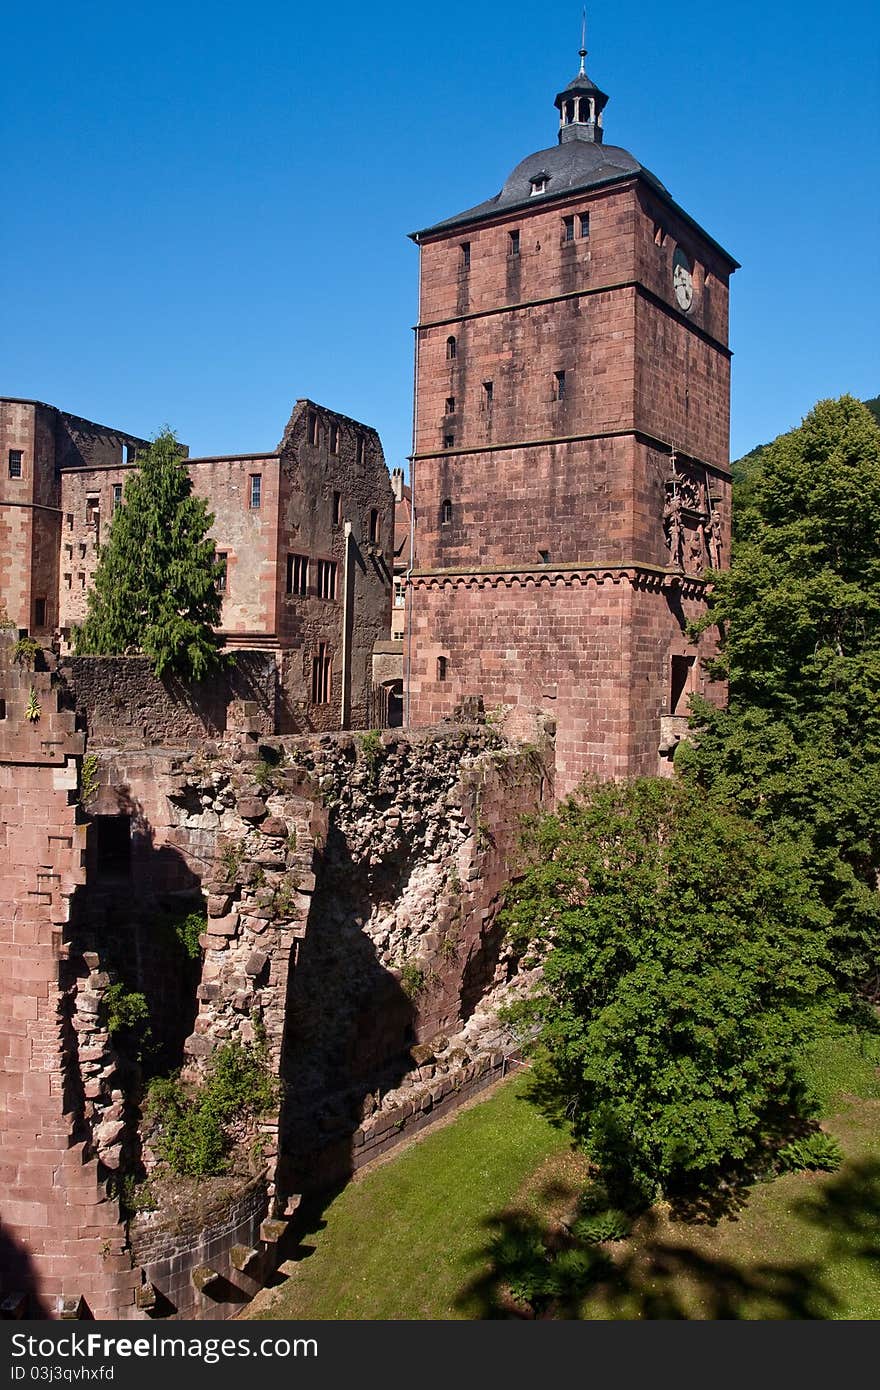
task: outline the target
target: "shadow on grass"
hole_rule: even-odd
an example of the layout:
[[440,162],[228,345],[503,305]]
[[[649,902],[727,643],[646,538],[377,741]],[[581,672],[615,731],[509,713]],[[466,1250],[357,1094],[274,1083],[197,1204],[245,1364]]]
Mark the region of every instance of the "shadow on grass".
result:
[[[826,1261],[844,1256],[866,1262],[873,1272],[880,1269],[880,1162],[854,1163],[792,1208],[801,1219],[827,1233],[827,1246],[819,1260],[739,1263],[670,1237],[670,1225],[653,1211],[641,1215],[630,1242],[593,1245],[580,1240],[563,1225],[550,1226],[529,1214],[507,1211],[485,1221],[486,1242],[473,1258],[480,1271],[458,1297],[456,1306],[471,1318],[638,1319],[828,1319],[840,1315],[844,1307],[826,1278]],[[546,1202],[553,1194],[542,1189],[538,1199]]]

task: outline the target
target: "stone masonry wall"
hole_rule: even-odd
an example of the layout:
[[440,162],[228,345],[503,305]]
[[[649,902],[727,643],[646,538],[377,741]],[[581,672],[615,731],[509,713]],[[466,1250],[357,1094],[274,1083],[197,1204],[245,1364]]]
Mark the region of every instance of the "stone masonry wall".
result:
[[[0,722],[0,941],[4,964],[0,989],[3,1023],[0,1051],[0,1287],[6,1296],[25,1295],[28,1316],[58,1316],[64,1299],[83,1300],[95,1317],[123,1316],[132,1307],[139,1277],[126,1250],[118,1203],[109,1197],[84,1121],[83,1064],[88,1050],[80,1048],[75,997],[89,988],[90,964],[71,958],[67,941],[72,900],[83,882],[86,828],[77,807],[78,764],[84,737],[74,730],[74,714],[61,706],[58,687],[48,670],[31,671],[13,662],[11,637],[0,633],[0,693],[5,717]],[[32,697],[39,706],[38,718],[27,717],[27,706]]]
[[88,726],[91,745],[183,747],[206,738],[214,738],[248,729],[271,734],[275,726],[277,673],[272,653],[236,651],[234,664],[199,682],[183,682],[173,677],[157,679],[147,657],[67,657],[64,669],[74,690],[78,715]]

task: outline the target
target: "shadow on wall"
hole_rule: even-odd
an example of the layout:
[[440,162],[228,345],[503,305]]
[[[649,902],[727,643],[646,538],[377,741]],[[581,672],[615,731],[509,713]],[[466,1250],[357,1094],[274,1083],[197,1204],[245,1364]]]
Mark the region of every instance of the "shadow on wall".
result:
[[91,814],[86,884],[78,889],[71,904],[71,953],[98,952],[102,970],[111,970],[126,991],[143,993],[149,1013],[149,1036],[143,1040],[142,1059],[149,1072],[163,1072],[183,1065],[183,1042],[192,1030],[198,1007],[196,995],[202,963],[188,952],[180,927],[187,914],[204,913],[200,879],[177,849],[169,845],[155,846],[155,832],[139,803],[125,786],[102,790],[98,804],[103,814]]
[[396,976],[380,963],[376,946],[363,928],[377,902],[394,900],[401,892],[402,863],[383,861],[376,869],[377,879],[352,862],[344,835],[331,826],[314,894],[308,927],[295,968],[289,976],[282,1068],[284,1091],[281,1121],[281,1163],[279,1179],[287,1192],[324,1193],[317,1205],[345,1186],[355,1170],[352,1139],[360,1124],[376,1107],[377,1093],[395,1089],[414,1066],[409,1051],[416,1039],[417,1008]]
[[[34,1290],[39,1282],[29,1253],[11,1233],[5,1229],[0,1220],[0,1320],[27,1319],[47,1319],[50,1315],[47,1306]],[[23,1294],[26,1300],[22,1305],[18,1302]]]

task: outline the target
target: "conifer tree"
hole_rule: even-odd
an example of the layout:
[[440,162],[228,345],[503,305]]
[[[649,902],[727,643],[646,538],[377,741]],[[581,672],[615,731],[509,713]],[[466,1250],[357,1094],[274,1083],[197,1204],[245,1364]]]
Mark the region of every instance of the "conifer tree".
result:
[[175,436],[167,427],[137,459],[138,467],[126,484],[123,502],[113,516],[108,541],[101,550],[93,588],[89,593],[86,621],[75,632],[76,654],[120,654],[133,648],[149,657],[157,677],[172,672],[187,678],[200,679],[219,663],[219,644],[214,630],[220,619],[221,599],[217,583],[220,571],[208,533],[214,519],[203,500],[193,495],[191,479],[182,461]]

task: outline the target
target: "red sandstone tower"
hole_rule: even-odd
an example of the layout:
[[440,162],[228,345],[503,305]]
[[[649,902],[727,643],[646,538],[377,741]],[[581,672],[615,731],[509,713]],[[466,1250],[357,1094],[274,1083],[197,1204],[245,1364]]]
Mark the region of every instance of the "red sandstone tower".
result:
[[615,777],[662,772],[686,719],[687,697],[695,689],[713,695],[684,626],[704,608],[705,570],[727,562],[730,515],[728,281],[738,263],[675,202],[661,182],[624,149],[603,144],[603,111],[608,99],[585,74],[582,49],[580,73],[558,97],[559,142],[522,160],[493,199],[412,235],[421,249],[420,319],[416,333],[415,449],[411,467],[416,524],[415,562],[409,594],[407,670],[409,724],[419,727],[447,715],[467,696],[481,695],[487,705],[554,714],[557,725],[557,792],[567,793],[585,774]]

